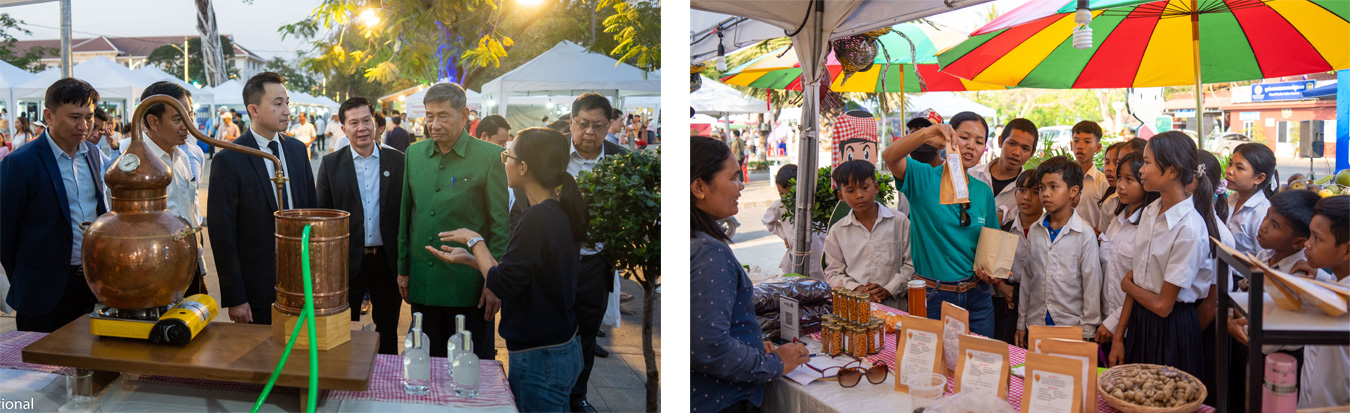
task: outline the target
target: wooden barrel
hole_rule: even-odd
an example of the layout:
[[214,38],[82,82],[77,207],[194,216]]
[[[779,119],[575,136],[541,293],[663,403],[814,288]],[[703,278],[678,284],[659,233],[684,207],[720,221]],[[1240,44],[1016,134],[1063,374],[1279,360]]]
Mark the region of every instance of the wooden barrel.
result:
[[275,212],[276,226],[276,308],[288,314],[298,315],[302,312],[304,303],[304,292],[301,241],[305,225],[312,225],[309,242],[311,274],[313,286],[315,317],[340,313],[348,308],[348,278],[350,238],[349,224],[350,212],[330,209],[293,209]]

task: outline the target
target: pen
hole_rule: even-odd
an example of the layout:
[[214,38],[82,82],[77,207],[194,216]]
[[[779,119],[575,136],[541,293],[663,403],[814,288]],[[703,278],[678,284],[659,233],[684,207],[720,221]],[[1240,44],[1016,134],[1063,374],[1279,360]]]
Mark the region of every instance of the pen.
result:
[[455,176],[452,176],[451,184],[452,190],[454,187],[454,185],[456,178]]

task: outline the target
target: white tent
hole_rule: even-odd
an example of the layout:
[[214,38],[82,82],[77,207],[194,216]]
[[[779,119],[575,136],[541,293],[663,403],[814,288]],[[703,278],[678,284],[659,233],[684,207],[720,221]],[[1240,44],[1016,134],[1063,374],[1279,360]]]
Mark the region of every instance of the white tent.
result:
[[169,81],[177,84],[185,88],[192,94],[193,102],[197,104],[210,105],[214,104],[214,94],[211,90],[203,88],[199,88],[152,65],[147,65],[134,71],[156,81]]
[[13,128],[15,117],[19,111],[13,88],[18,85],[25,83],[34,79],[36,76],[31,73],[3,61],[0,61],[0,95],[6,99],[7,115],[8,124]]
[[236,80],[232,79],[211,88],[211,92],[215,95],[215,104],[219,106],[244,106],[242,94],[243,85]]
[[726,85],[711,79],[704,77],[701,89],[690,95],[690,106],[698,113],[721,117],[732,114],[755,113],[763,113],[768,112],[768,106],[765,101],[748,96]]
[[494,113],[505,114],[510,101],[518,96],[544,95],[549,96],[575,96],[585,93],[594,92],[609,96],[612,101],[627,96],[660,94],[660,72],[645,73],[634,66],[619,63],[610,57],[589,51],[571,41],[563,41],[542,54],[499,77],[484,84],[482,93],[487,106],[495,108]]
[[908,106],[916,110],[933,109],[945,119],[949,119],[957,113],[968,111],[974,112],[991,121],[996,119],[997,111],[994,109],[956,95],[952,92],[931,92],[912,96]]
[[[102,56],[98,56],[73,67],[73,77],[89,82],[99,93],[101,100],[125,100],[128,108],[137,101],[144,88],[157,80],[120,65]],[[49,86],[61,78],[60,68],[52,68],[38,74],[35,78],[14,88],[15,97],[21,99],[43,99]]]
[[[407,96],[404,100],[406,113],[409,118],[419,118],[425,116],[425,108],[423,102],[426,92],[426,88]],[[466,96],[466,106],[472,110],[481,110],[483,99],[481,94],[465,88]]]

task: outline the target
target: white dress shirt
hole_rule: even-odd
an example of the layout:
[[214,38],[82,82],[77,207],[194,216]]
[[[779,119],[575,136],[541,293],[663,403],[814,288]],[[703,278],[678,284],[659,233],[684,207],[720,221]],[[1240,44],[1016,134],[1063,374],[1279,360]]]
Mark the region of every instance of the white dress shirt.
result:
[[870,231],[857,220],[853,211],[832,226],[827,233],[825,243],[825,278],[832,287],[841,287],[851,290],[868,283],[879,284],[893,296],[881,304],[899,309],[899,295],[905,288],[905,284],[913,277],[914,271],[909,242],[909,220],[906,215],[876,202],[878,208],[876,222]]
[[[792,220],[783,221],[781,217],[785,207],[780,199],[774,201],[766,211],[761,220],[769,232],[783,239],[789,246],[780,263],[780,270],[785,274],[794,272],[792,248],[795,244],[795,232]],[[822,232],[812,232],[811,243],[811,254],[806,258],[808,271],[807,277],[824,281],[825,279],[821,262],[823,254],[826,234]]]
[[333,138],[346,138],[346,135],[339,122],[330,121],[326,126],[325,133],[331,133]]
[[1263,250],[1257,242],[1257,234],[1270,206],[1270,202],[1262,190],[1257,190],[1241,207],[1236,206],[1237,196],[1229,197],[1229,210],[1233,212],[1225,224],[1235,239],[1235,247],[1238,251],[1256,255]]
[[1092,227],[1075,212],[1060,230],[1056,238],[1052,241],[1045,223],[1048,214],[1033,224],[1028,234],[1028,259],[1023,262],[1018,325],[1018,330],[1026,330],[1028,325],[1044,325],[1047,311],[1057,326],[1080,326],[1084,338],[1094,337],[1098,325],[1101,321],[1101,304],[1102,276],[1096,234]]
[[[285,185],[286,189],[287,205],[295,209],[292,184],[295,180],[293,172],[288,166],[282,142],[278,140],[277,145],[278,153],[274,154],[281,160],[281,167],[285,170],[285,175],[288,179]],[[269,138],[265,138],[255,130],[251,130],[259,149],[264,152],[271,153],[269,143],[280,137],[278,133]],[[271,176],[266,177],[268,180],[266,186],[269,194],[275,194],[276,188],[270,178],[275,175],[276,167],[270,159],[263,158],[266,167]],[[277,206],[281,206],[280,201]]]
[[1080,192],[1079,203],[1075,209],[1078,213],[1086,222],[1093,223],[1101,222],[1102,208],[1101,201],[1109,184],[1104,174],[1099,170],[1094,167],[1085,170],[1082,187]]
[[292,132],[295,138],[299,140],[307,146],[312,143],[317,135],[316,129],[312,123],[305,122],[297,124],[292,128]]
[[1115,223],[1117,218],[1115,213],[1120,204],[1118,194],[1112,192],[1101,204],[1101,215],[1099,219],[1096,223],[1098,232],[1104,233],[1108,231],[1111,225]]
[[[183,218],[194,227],[201,226],[202,219],[198,212],[197,200],[198,196],[198,184],[193,178],[190,168],[187,163],[187,155],[177,146],[173,147],[171,152],[166,152],[147,137],[143,142],[151,155],[160,159],[170,170],[173,178],[166,191],[167,201],[167,210]],[[125,144],[130,145],[130,139]]]
[[[1015,197],[1016,185],[1016,177],[1014,177],[1014,181],[1005,186],[999,193],[994,195],[994,201],[996,209],[1001,217],[999,224],[1001,226],[1009,221],[1017,218],[1020,214],[1017,201]],[[967,170],[971,177],[983,182],[992,189],[994,187],[991,169],[995,161],[977,165]]]
[[1160,293],[1165,282],[1181,287],[1177,297],[1177,302],[1194,303],[1200,298],[1192,287],[1202,266],[1210,260],[1208,234],[1204,220],[1195,209],[1192,198],[1188,197],[1175,205],[1165,212],[1161,211],[1162,201],[1158,200],[1145,207],[1135,237],[1135,258],[1132,266],[1134,273],[1133,280],[1136,285],[1154,293]]
[[[592,170],[598,163],[602,159],[606,156],[605,150],[602,141],[599,155],[592,159],[587,159],[577,151],[575,144],[569,140],[569,147],[570,149],[568,161],[567,172],[579,181],[581,172]],[[604,246],[597,242],[595,248],[581,247],[580,254],[584,256],[591,255],[596,255]]]
[[[1207,252],[1206,260],[1199,269],[1191,288],[1197,295],[1199,299],[1207,298],[1210,287],[1216,284],[1217,280],[1216,273],[1220,259],[1217,254],[1211,259]],[[1221,243],[1230,247],[1234,246],[1234,236],[1216,215],[1214,218]],[[1209,235],[1207,231],[1204,234],[1205,240],[1209,241]],[[1230,268],[1230,274],[1236,271]]]
[[369,247],[384,246],[379,224],[380,212],[380,149],[378,145],[373,148],[370,156],[362,157],[353,147],[351,152],[362,203],[364,220],[363,224],[365,233],[364,246]]
[[[1341,406],[1350,405],[1350,387],[1345,384],[1350,381],[1350,346],[1305,346],[1304,361],[1301,371],[1301,381],[1306,384],[1299,386],[1298,408],[1305,408]],[[1350,287],[1350,276],[1335,282],[1341,285]]]
[[[1009,276],[1008,281],[1015,283],[1020,283],[1022,278],[1019,270],[1027,259],[1028,255],[1029,242],[1027,236],[1027,231],[1024,230],[1019,210],[1010,223],[1008,231],[1017,235],[1019,239],[1018,240],[1017,248]],[[998,294],[997,290],[994,290],[994,294]],[[1038,222],[1043,216],[1037,218]]]
[[1126,295],[1121,287],[1121,282],[1126,274],[1132,269],[1135,255],[1135,237],[1139,226],[1135,223],[1142,215],[1143,207],[1131,213],[1123,211],[1118,215],[1111,215],[1112,221],[1107,230],[1101,234],[1100,255],[1104,278],[1102,290],[1103,326],[1114,333],[1118,325]]

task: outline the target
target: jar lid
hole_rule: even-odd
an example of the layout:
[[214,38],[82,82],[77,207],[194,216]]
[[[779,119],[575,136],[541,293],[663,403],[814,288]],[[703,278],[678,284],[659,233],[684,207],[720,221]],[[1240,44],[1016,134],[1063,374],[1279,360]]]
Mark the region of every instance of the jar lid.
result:
[[909,289],[910,288],[922,288],[926,287],[926,282],[923,280],[910,280],[907,284]]

